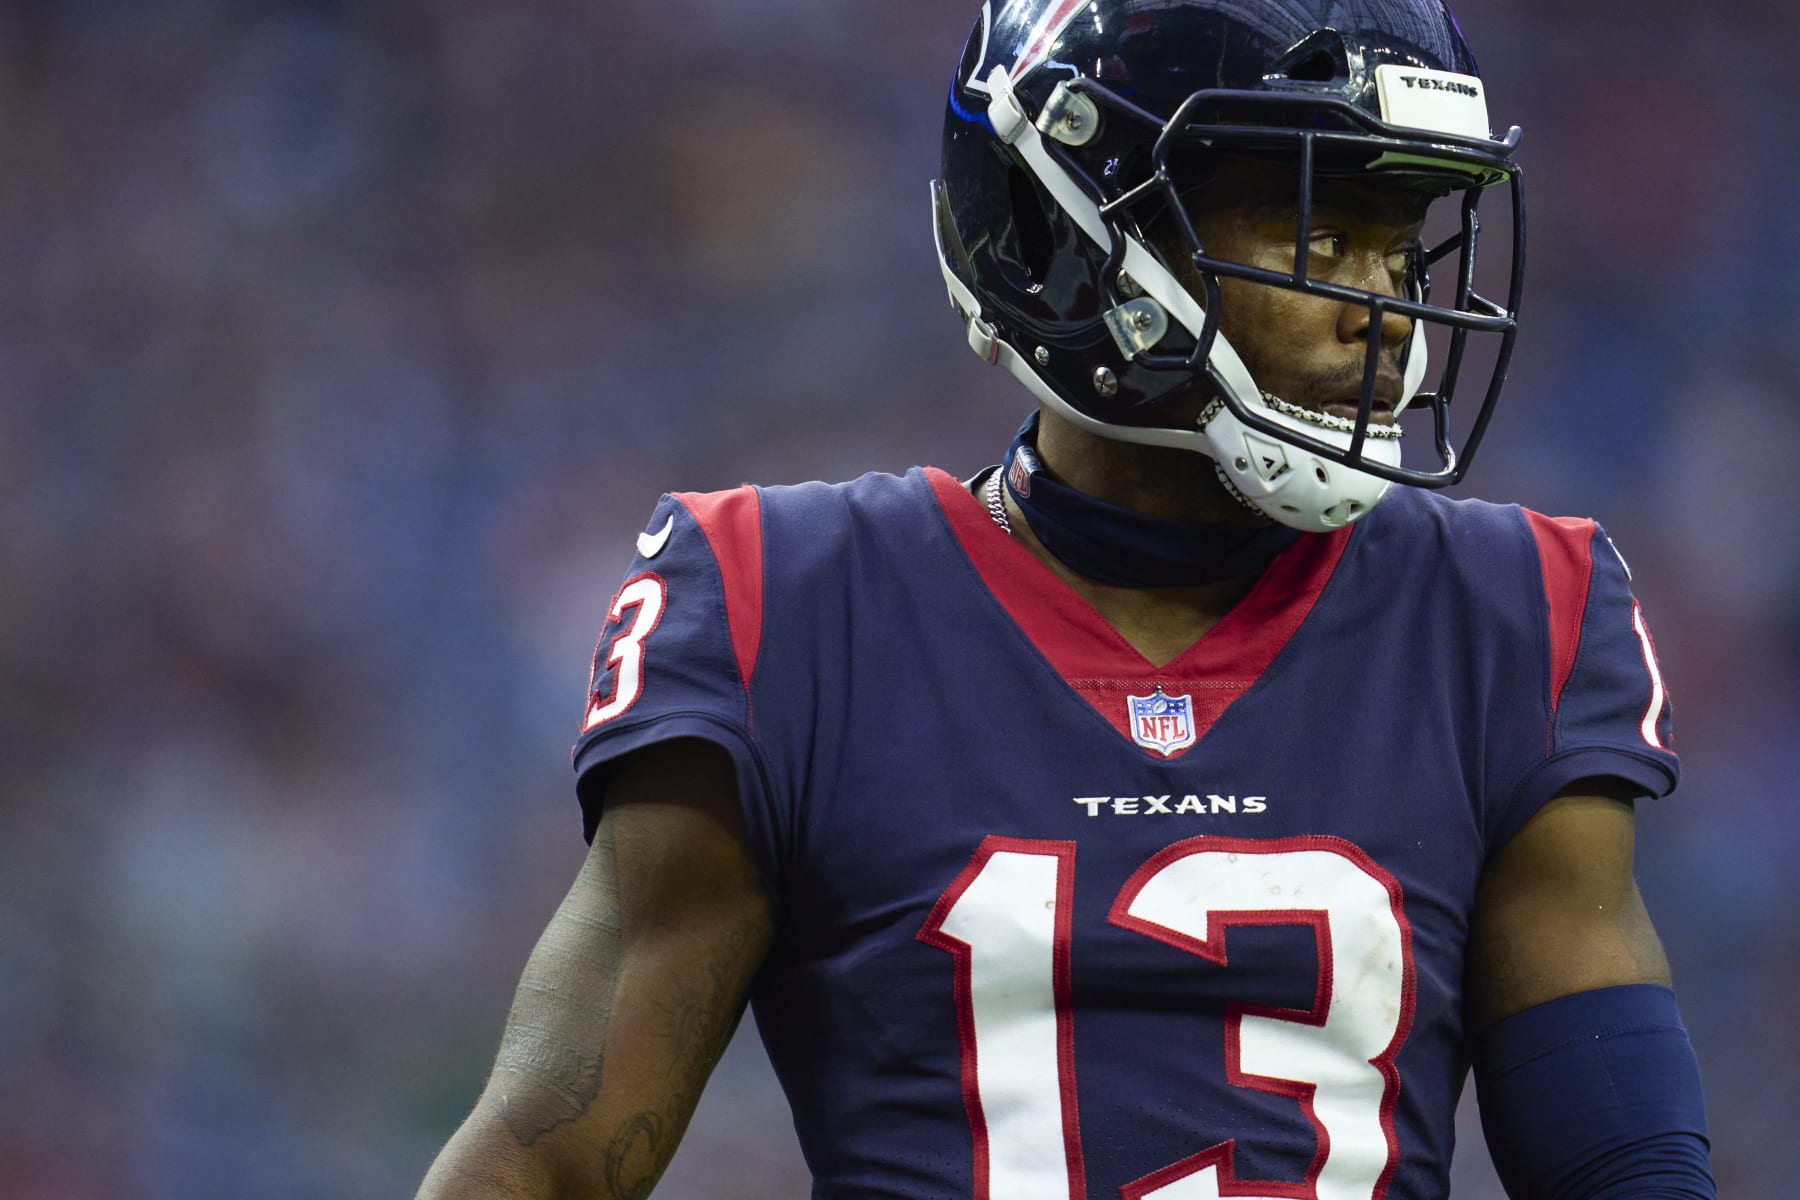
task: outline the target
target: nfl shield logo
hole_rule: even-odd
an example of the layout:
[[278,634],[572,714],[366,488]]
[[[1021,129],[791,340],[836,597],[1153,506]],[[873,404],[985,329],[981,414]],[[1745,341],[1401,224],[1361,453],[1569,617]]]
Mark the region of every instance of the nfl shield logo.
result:
[[1167,696],[1159,686],[1151,697],[1127,696],[1132,738],[1138,744],[1168,757],[1194,744],[1196,739],[1191,695]]
[[1008,468],[1007,482],[1015,494],[1021,497],[1029,497],[1031,493],[1031,479],[1033,474],[1041,468],[1030,447],[1021,445],[1013,456]]

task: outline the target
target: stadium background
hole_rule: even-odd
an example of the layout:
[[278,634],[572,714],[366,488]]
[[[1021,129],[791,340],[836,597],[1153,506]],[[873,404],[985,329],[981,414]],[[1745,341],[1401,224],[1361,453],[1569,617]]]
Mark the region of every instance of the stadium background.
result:
[[[601,614],[658,492],[900,469],[922,459],[965,474],[999,456],[1025,395],[972,358],[947,312],[924,221],[944,88],[974,0],[538,0],[268,3],[237,0],[10,0],[0,12],[0,804],[0,1200],[407,1197],[485,1077],[519,967],[582,855],[566,757]],[[1800,820],[1792,805],[1800,711],[1800,411],[1793,381],[1800,370],[1800,125],[1790,6],[1769,0],[1701,10],[1682,0],[1465,0],[1460,14],[1490,81],[1496,121],[1525,125],[1533,226],[1527,319],[1513,382],[1475,477],[1481,494],[1604,519],[1633,565],[1676,698],[1685,787],[1642,813],[1640,875],[1669,949],[1706,1076],[1723,1194],[1781,1196],[1799,1173]],[[739,1036],[659,1197],[792,1197],[803,1193],[787,1121],[753,1040]],[[1497,1198],[1469,1135],[1456,1200]]]

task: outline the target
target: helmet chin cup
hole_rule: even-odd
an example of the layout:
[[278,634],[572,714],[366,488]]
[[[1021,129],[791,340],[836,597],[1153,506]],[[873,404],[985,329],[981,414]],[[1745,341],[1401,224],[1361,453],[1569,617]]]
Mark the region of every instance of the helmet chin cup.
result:
[[[1308,532],[1329,532],[1342,528],[1365,516],[1393,485],[1370,473],[1332,461],[1248,426],[1222,401],[1214,401],[1200,417],[1201,449],[1214,461],[1220,481],[1246,506],[1276,522]],[[1331,418],[1291,415],[1260,399],[1254,403],[1259,416],[1295,432],[1347,450],[1353,434]],[[1398,427],[1383,428],[1384,435],[1366,440],[1361,458],[1388,466],[1398,466],[1401,457]]]

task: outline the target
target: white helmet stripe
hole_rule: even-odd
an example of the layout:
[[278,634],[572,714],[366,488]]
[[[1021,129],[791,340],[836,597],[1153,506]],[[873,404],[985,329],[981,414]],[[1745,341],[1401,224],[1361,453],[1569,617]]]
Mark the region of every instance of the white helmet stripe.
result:
[[968,90],[987,95],[989,89],[980,75],[981,66],[985,63],[988,53],[992,23],[991,0],[984,0],[981,11],[980,22],[981,42],[972,65],[969,78],[963,84]]

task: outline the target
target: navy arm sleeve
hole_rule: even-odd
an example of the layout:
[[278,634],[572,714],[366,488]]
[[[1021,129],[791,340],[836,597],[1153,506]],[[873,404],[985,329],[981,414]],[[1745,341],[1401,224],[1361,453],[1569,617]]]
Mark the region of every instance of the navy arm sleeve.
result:
[[1583,992],[1539,1005],[1503,1020],[1475,1043],[1473,1057],[1483,1126],[1493,1161],[1511,1197],[1545,1200],[1715,1200],[1699,1068],[1670,990],[1642,983]]

